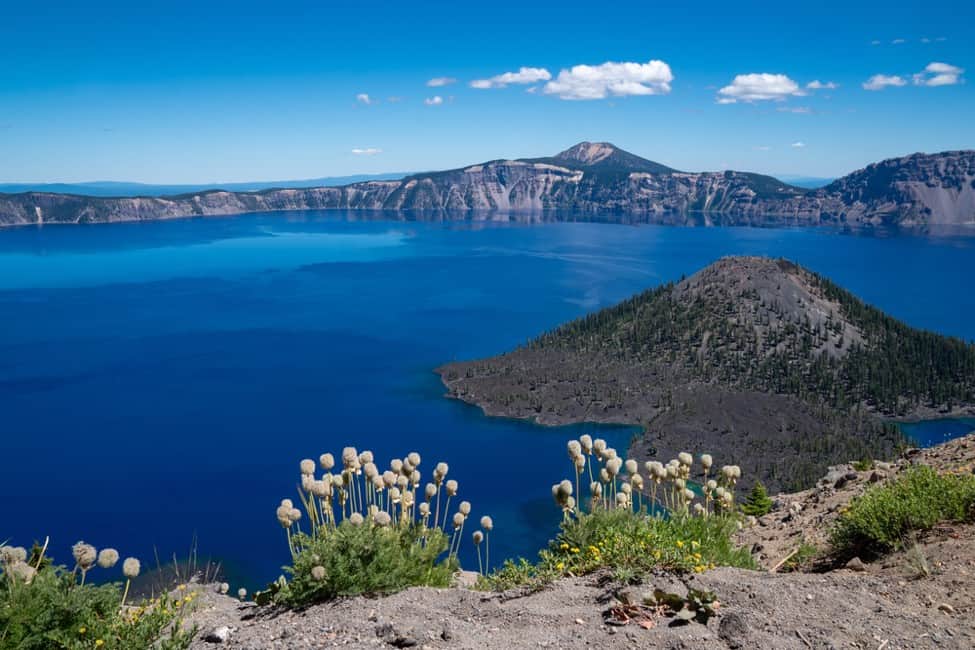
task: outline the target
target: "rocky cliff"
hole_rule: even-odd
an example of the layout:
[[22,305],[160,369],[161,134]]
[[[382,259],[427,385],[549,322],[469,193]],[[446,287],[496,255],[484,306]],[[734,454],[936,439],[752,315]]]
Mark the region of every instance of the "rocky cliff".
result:
[[616,218],[635,215],[647,220],[673,223],[698,222],[721,224],[897,224],[914,225],[975,223],[975,151],[918,154],[874,164],[814,192],[789,185],[768,176],[738,171],[688,173],[674,170],[624,151],[608,143],[585,142],[549,158],[492,161],[454,170],[414,175],[395,181],[370,181],[338,187],[232,192],[219,190],[167,197],[96,197],[49,193],[0,194],[0,225],[129,221],[284,210],[333,209],[409,211],[465,218],[474,213],[507,212],[549,213],[554,216]]

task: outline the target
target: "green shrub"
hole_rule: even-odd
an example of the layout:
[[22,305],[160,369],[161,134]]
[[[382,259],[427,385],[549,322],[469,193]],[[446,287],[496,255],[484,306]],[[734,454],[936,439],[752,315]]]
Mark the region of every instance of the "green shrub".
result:
[[314,537],[299,534],[294,542],[303,549],[296,556],[293,566],[286,568],[292,577],[276,600],[283,605],[296,606],[332,598],[357,594],[385,594],[420,585],[439,587],[448,587],[458,566],[453,556],[440,559],[448,550],[449,538],[439,529],[425,529],[420,526],[386,527],[365,522],[357,526],[345,521],[327,534]]
[[871,556],[902,548],[911,532],[928,530],[940,522],[972,520],[975,516],[975,475],[940,475],[928,466],[919,466],[908,470],[896,480],[886,485],[874,487],[852,502],[841,515],[831,535],[831,543],[835,554],[841,559],[858,555]]
[[[282,578],[254,596],[259,605],[272,601],[289,606],[300,606],[340,596],[391,593],[412,586],[447,586],[459,566],[457,557],[472,507],[467,501],[455,502],[455,511],[450,507],[458,492],[458,481],[446,478],[450,467],[445,463],[436,463],[426,484],[420,472],[421,458],[415,451],[400,459],[393,459],[385,472],[376,465],[373,453],[346,446],[338,460],[331,454],[321,454],[317,463],[310,459],[301,460],[300,509],[289,499],[282,500],[275,514],[286,535],[293,564],[284,568],[292,580]],[[488,558],[493,521],[487,515],[479,520],[483,529],[474,533],[480,562],[481,544]],[[300,527],[307,520],[306,533]]]
[[[52,564],[35,551],[26,562],[4,562],[0,567],[0,648],[15,648],[19,650],[46,650],[99,648],[103,650],[131,650],[137,648],[157,648],[161,650],[174,650],[188,648],[196,630],[182,630],[182,612],[196,597],[190,591],[183,597],[165,595],[139,605],[122,606],[123,590],[121,584],[80,585],[77,573]],[[34,572],[24,570],[25,566],[32,568]]]
[[756,482],[741,508],[742,512],[747,515],[758,517],[768,514],[771,510],[773,504],[772,500],[769,496],[765,487],[760,480]]

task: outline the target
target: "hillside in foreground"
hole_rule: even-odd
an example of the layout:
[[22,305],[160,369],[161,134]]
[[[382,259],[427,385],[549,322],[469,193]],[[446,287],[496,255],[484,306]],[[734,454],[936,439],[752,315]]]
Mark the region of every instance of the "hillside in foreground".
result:
[[562,326],[509,353],[487,359],[447,364],[438,370],[451,396],[482,407],[487,414],[531,419],[547,425],[589,421],[644,425],[647,433],[633,446],[637,458],[670,458],[680,450],[715,453],[742,465],[747,475],[762,478],[773,490],[808,488],[831,465],[854,458],[892,456],[903,439],[886,418],[950,413],[975,406],[975,345],[908,327],[820,276],[787,261],[762,258],[724,258],[678,283],[667,284]]

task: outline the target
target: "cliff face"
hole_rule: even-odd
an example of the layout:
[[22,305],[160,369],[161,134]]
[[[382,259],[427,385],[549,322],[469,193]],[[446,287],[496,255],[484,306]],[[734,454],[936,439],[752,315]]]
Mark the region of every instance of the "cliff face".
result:
[[299,209],[350,209],[436,212],[463,217],[473,212],[509,211],[522,212],[563,211],[577,214],[635,214],[653,220],[679,223],[693,216],[708,223],[734,224],[773,223],[815,225],[827,223],[889,223],[910,225],[975,223],[975,151],[920,154],[873,164],[815,192],[793,187],[768,176],[736,171],[689,173],[677,171],[603,143],[582,143],[551,158],[493,161],[460,169],[411,176],[398,181],[369,181],[340,187],[233,192],[219,190],[180,196],[107,198],[47,193],[0,194],[0,225],[126,221]]

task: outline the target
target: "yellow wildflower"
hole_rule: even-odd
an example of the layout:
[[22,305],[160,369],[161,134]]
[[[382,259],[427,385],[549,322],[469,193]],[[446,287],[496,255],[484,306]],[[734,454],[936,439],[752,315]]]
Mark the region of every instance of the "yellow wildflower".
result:
[[679,540],[676,542],[676,546],[679,548],[683,548],[684,544],[685,543],[681,540]]
[[101,639],[97,639],[95,642],[95,647],[100,647],[104,645],[104,641]]
[[556,568],[559,570],[563,570],[564,568],[564,563],[562,562],[560,562],[556,564]]
[[81,626],[78,631],[79,634],[85,634],[87,630],[85,626]]

